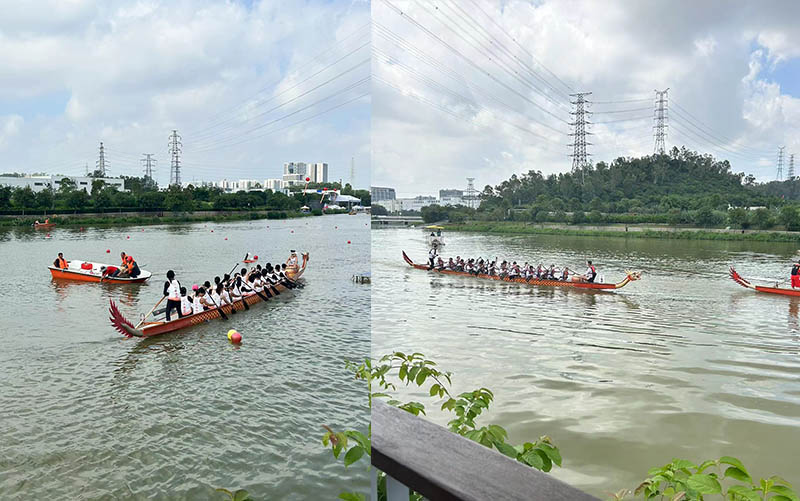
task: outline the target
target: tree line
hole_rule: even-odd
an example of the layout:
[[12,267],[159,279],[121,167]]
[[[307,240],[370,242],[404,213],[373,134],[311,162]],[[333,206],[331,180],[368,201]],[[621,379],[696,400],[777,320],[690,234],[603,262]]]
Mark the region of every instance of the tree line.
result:
[[[225,193],[221,188],[189,185],[185,188],[173,185],[161,191],[156,184],[147,178],[123,176],[124,191],[118,190],[116,186],[108,185],[101,179],[93,179],[90,192],[80,188],[70,178],[64,177],[57,188],[35,192],[29,187],[18,187],[0,186],[0,211],[50,211],[54,210],[95,211],[124,210],[128,211],[159,210],[190,212],[197,210],[228,210],[257,209],[295,211],[306,205],[317,207],[319,200],[316,196],[301,194],[302,187],[298,187],[288,195],[270,190],[244,191]],[[362,198],[362,204],[369,205],[369,190],[355,190],[347,183],[343,189],[339,183],[326,183],[319,188],[341,189],[341,193]]]
[[427,222],[447,220],[459,222],[469,219],[492,221],[512,220],[519,221],[604,224],[609,223],[661,223],[665,224],[768,229],[779,225],[791,230],[800,230],[800,180],[795,179],[782,182],[756,183],[753,176],[732,172],[729,162],[682,148],[673,148],[668,154],[631,158],[619,158],[608,164],[601,162],[573,172],[545,175],[538,171],[532,170],[520,176],[516,175],[494,187],[487,185],[480,195],[481,202],[478,208],[430,206],[422,209],[422,217]]

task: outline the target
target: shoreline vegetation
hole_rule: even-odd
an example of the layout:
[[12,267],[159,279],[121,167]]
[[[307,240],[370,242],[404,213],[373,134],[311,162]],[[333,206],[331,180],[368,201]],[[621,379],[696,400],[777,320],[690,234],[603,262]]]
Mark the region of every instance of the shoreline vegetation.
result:
[[[298,218],[324,215],[347,214],[346,210],[323,211],[318,210],[307,213],[289,210],[284,211],[254,210],[250,211],[222,211],[218,212],[206,211],[195,213],[186,212],[116,213],[100,213],[54,215],[48,216],[51,223],[56,223],[54,229],[68,227],[105,226],[155,225],[177,223],[220,222],[228,222],[266,219],[270,220]],[[44,216],[31,216],[0,217],[0,228],[30,228],[35,221],[44,222]]]
[[449,231],[458,231],[497,234],[539,234],[573,236],[667,239],[702,240],[793,242],[800,242],[800,232],[764,230],[720,229],[669,226],[601,225],[571,225],[521,222],[517,221],[468,221],[459,223],[442,223]]

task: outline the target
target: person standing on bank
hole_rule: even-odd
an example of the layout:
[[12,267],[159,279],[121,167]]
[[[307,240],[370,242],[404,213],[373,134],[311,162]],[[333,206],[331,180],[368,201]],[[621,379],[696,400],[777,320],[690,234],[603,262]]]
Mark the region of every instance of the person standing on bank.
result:
[[166,314],[166,321],[169,322],[172,308],[176,310],[179,318],[182,318],[180,283],[175,278],[175,274],[173,270],[169,270],[166,275],[167,279],[164,285],[163,295],[167,297]]

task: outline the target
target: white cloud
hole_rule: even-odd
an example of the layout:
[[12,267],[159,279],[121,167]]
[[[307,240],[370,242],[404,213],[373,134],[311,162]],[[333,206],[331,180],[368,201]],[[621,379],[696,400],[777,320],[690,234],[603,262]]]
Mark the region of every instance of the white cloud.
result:
[[[168,182],[167,134],[175,127],[184,136],[184,179],[263,178],[279,176],[284,161],[329,161],[332,177],[348,178],[350,157],[369,143],[369,121],[348,119],[349,115],[367,116],[370,102],[365,98],[300,125],[267,135],[263,133],[288,124],[289,118],[253,132],[247,131],[334,93],[345,84],[368,75],[368,65],[301,99],[247,122],[244,102],[253,95],[262,100],[297,81],[297,69],[308,74],[341,56],[359,40],[368,41],[368,28],[345,43],[337,43],[369,22],[369,5],[361,2],[290,1],[260,0],[249,6],[241,2],[208,0],[64,1],[37,4],[26,10],[0,4],[0,114],[15,113],[26,118],[26,131],[3,158],[17,170],[34,171],[59,169],[65,173],[82,172],[85,161],[93,165],[101,139],[108,149],[113,174],[140,174],[139,156],[145,152],[156,154],[160,184]],[[354,96],[368,87],[363,86],[292,116],[299,121]],[[369,54],[368,46],[307,83],[309,88],[336,74],[334,70]],[[358,186],[368,186],[369,155],[360,154]]]
[[[422,77],[400,67],[377,63],[375,73],[403,91],[460,115],[456,118],[377,81],[373,98],[374,183],[397,188],[399,195],[434,194],[440,188],[466,186],[466,176],[477,177],[476,184],[497,184],[512,174],[534,169],[549,173],[568,171],[571,138],[550,129],[569,133],[570,109],[566,93],[592,90],[593,112],[590,142],[594,160],[611,160],[620,156],[652,154],[654,89],[670,88],[670,127],[667,145],[683,145],[729,158],[735,171],[754,172],[761,180],[774,177],[775,148],[799,136],[796,98],[782,92],[779,84],[764,75],[781,62],[799,56],[800,32],[789,20],[800,15],[800,2],[772,2],[768,6],[749,4],[730,9],[721,1],[687,3],[572,0],[567,1],[479,0],[437,2],[438,10],[423,2],[391,0],[404,15],[377,1],[372,8],[378,26],[372,39],[378,51],[415,69]],[[411,18],[465,55],[468,62],[409,22]],[[622,101],[644,97],[640,102],[601,104],[606,101]],[[420,52],[433,60],[433,67],[418,57]],[[533,100],[557,118],[527,102]],[[527,127],[540,137],[518,130]],[[484,17],[477,6],[492,17]]]
[[6,116],[0,116],[0,150],[5,149],[6,147],[20,131],[24,121],[23,117],[16,115],[8,115]]

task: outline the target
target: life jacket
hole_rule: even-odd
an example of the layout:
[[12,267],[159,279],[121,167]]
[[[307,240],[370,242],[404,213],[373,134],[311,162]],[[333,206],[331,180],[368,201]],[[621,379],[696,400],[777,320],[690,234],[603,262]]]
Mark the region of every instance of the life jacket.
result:
[[180,288],[180,284],[178,280],[174,279],[170,281],[170,284],[167,290],[168,294],[168,299],[174,301],[180,301],[181,299]]
[[192,304],[186,296],[181,296],[181,313],[184,315],[188,315],[192,314],[193,310]]
[[596,271],[596,269],[594,265],[590,265],[589,268],[591,269],[592,277],[593,278],[595,278],[597,274]]
[[66,260],[62,258],[58,258],[58,267],[62,269],[66,269],[68,268],[68,264]]

